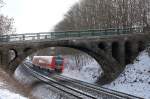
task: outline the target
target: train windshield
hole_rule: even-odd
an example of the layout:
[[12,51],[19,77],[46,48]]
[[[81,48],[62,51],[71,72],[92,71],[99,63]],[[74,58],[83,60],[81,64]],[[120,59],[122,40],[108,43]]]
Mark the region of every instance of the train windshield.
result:
[[59,55],[60,56],[56,56],[56,66],[61,66],[63,63],[63,57]]

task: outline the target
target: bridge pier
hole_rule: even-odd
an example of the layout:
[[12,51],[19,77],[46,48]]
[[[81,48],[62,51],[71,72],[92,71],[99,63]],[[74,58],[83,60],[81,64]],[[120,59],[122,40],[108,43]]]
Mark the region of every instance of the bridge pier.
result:
[[8,49],[1,49],[0,58],[0,62],[1,68],[2,68],[6,70],[8,69],[9,61],[10,61],[10,57]]
[[131,63],[133,63],[134,59],[137,57],[138,53],[138,43],[136,42],[132,42],[131,51],[132,54],[131,59]]
[[110,43],[106,43],[106,53],[108,53],[111,57],[112,55],[112,43],[108,42]]
[[125,66],[125,42],[119,42],[119,48],[118,52],[119,50],[118,55],[119,55],[118,62],[123,66]]
[[2,50],[0,50],[0,65],[2,65]]

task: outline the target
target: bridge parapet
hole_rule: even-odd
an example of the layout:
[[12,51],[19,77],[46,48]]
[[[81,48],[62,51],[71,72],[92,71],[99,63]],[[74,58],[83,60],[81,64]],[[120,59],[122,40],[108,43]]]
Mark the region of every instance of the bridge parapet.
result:
[[139,28],[140,27],[136,28],[132,28],[118,29],[109,28],[111,29],[94,30],[78,31],[74,31],[58,32],[48,32],[34,33],[18,34],[4,35],[0,36],[0,41],[3,42],[21,41],[34,40],[49,39],[54,40],[54,39],[56,40],[62,38],[66,38],[81,37],[88,37],[103,36],[121,35],[127,34],[130,33],[130,34],[133,33],[143,33],[143,28]]

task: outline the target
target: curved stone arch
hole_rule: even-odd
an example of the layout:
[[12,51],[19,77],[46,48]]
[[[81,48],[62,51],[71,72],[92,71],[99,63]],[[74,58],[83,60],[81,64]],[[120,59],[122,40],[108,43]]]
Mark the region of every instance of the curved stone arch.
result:
[[[95,44],[90,44],[83,42],[79,44],[73,43],[65,44],[67,43],[59,44],[60,43],[54,44],[48,44],[45,46],[43,45],[42,47],[40,44],[36,46],[26,47],[23,49],[22,53],[18,55],[18,57],[9,65],[14,66],[16,66],[20,64],[26,57],[32,54],[32,53],[44,48],[51,47],[67,47],[76,49],[82,51],[86,53],[95,59],[101,66],[104,72],[103,76],[101,78],[100,77],[98,82],[101,84],[104,84],[109,83],[115,79],[115,78],[119,76],[119,75],[123,70],[122,66],[111,56],[106,54],[103,50],[99,49],[97,45]],[[14,69],[15,71],[15,68]]]

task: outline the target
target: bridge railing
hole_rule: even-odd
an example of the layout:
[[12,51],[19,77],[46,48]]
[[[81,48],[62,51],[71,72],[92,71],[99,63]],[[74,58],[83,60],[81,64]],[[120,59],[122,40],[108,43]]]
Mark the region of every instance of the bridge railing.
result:
[[119,29],[115,29],[109,28],[111,29],[94,30],[78,31],[74,31],[58,32],[50,32],[34,33],[18,34],[5,35],[1,35],[0,38],[0,42],[4,42],[19,41],[34,40],[49,39],[55,39],[66,38],[81,37],[86,37],[101,36],[105,36],[118,35],[122,35],[132,33],[141,33],[143,32],[143,28],[139,28],[140,27],[136,28],[131,28]]

